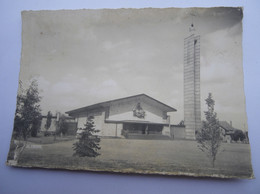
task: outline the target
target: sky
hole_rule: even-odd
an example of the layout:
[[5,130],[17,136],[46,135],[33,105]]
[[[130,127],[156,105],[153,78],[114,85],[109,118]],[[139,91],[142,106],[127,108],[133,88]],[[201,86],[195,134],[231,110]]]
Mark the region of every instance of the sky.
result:
[[183,78],[184,38],[189,35],[189,27],[193,21],[196,30],[195,33],[200,35],[201,55],[201,99],[202,119],[206,108],[205,101],[210,91],[215,101],[215,107],[219,120],[232,121],[233,126],[242,129],[247,129],[243,80],[242,47],[242,11],[238,8],[203,8],[191,9],[177,8],[155,9],[145,8],[147,9],[84,10],[36,11],[22,12],[22,50],[20,76],[25,88],[32,79],[37,79],[39,83],[39,88],[42,99],[41,104],[42,114],[46,114],[49,110],[55,113],[56,111],[63,112],[104,101],[144,93],[164,103],[177,109],[177,112],[170,114],[174,123],[179,123],[183,118]]

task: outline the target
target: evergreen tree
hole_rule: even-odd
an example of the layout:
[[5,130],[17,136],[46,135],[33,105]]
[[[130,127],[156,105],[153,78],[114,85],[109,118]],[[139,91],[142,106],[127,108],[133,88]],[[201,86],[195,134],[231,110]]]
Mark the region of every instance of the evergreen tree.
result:
[[50,128],[52,119],[52,113],[49,111],[48,110],[46,121],[46,123],[44,127],[45,127],[46,131]]
[[217,115],[214,111],[214,108],[215,102],[212,97],[212,93],[209,93],[209,97],[205,100],[208,108],[209,109],[203,113],[205,113],[206,121],[203,121],[203,125],[201,131],[198,132],[197,137],[198,146],[201,151],[205,152],[211,161],[212,167],[216,166],[215,165],[215,162],[219,147],[220,147],[222,139],[221,136],[221,131],[217,117]]
[[85,156],[90,157],[95,157],[99,155],[98,150],[100,149],[99,142],[100,144],[100,139],[97,135],[93,135],[96,133],[100,131],[98,130],[96,130],[94,124],[94,120],[93,122],[94,117],[93,116],[89,116],[91,117],[88,117],[87,122],[79,140],[74,144],[73,143],[73,147],[74,151],[75,151],[74,156],[85,157]]
[[41,113],[37,112],[35,114],[35,118],[32,123],[31,131],[31,135],[32,137],[36,137],[41,126]]

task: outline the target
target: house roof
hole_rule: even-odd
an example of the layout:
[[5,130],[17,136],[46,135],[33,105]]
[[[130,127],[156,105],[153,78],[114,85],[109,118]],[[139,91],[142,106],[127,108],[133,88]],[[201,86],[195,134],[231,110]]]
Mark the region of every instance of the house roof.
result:
[[226,121],[219,121],[219,125],[224,129],[227,131],[234,131],[235,129]]
[[124,100],[137,98],[148,99],[156,103],[160,106],[163,111],[170,112],[177,111],[176,109],[165,104],[145,94],[138,94],[140,95],[136,95],[123,98],[116,99],[99,103],[98,103],[80,108],[65,112],[68,113],[66,114],[73,115],[77,114],[91,110],[100,108],[109,107],[111,103],[119,102]]

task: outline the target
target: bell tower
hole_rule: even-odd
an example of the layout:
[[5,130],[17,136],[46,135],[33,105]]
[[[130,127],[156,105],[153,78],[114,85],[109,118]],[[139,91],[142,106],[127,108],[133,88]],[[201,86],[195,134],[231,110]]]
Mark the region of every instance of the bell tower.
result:
[[189,34],[184,40],[184,118],[185,130],[186,136],[185,134],[186,139],[195,139],[195,131],[201,129],[201,116],[200,93],[200,36],[195,33],[196,31],[193,22],[192,22],[189,28]]

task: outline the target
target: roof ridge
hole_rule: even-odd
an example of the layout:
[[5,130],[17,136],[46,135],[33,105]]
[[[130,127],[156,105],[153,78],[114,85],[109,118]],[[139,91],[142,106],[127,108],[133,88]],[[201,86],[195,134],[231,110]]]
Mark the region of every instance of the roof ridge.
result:
[[100,105],[110,103],[116,101],[122,100],[130,98],[132,98],[140,96],[144,96],[153,100],[156,101],[156,102],[161,104],[174,111],[178,111],[176,109],[161,102],[151,97],[144,93],[139,94],[126,97],[120,98],[115,99],[102,102],[97,103],[82,107],[83,108],[78,108],[70,111],[64,112],[68,114],[76,111],[80,111],[88,108]]

